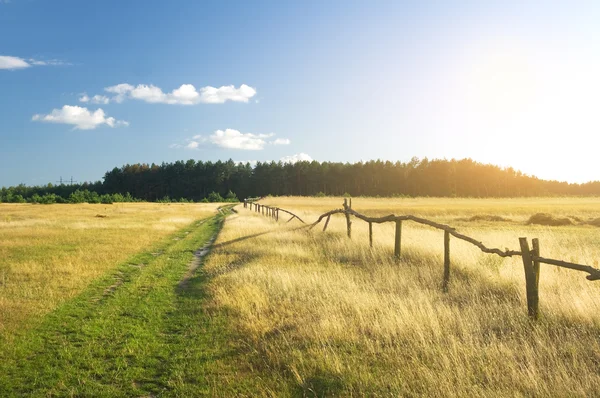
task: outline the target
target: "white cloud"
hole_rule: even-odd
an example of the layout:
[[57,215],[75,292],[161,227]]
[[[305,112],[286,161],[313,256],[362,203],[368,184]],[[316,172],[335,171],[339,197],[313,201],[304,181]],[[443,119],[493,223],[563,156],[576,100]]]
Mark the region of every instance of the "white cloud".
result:
[[107,117],[104,111],[100,108],[92,112],[84,107],[66,105],[59,109],[55,109],[49,114],[37,114],[32,117],[32,121],[38,121],[42,122],[68,124],[73,125],[75,129],[86,130],[90,130],[102,125],[105,124],[111,127],[127,126],[130,124],[125,121],[118,121],[112,117]]
[[29,59],[25,59],[18,57],[10,56],[6,56],[0,55],[0,70],[5,69],[11,70],[22,69],[27,68],[33,66],[51,66],[72,65],[66,62],[54,59],[48,60],[38,60],[30,58]]
[[234,129],[227,129],[223,130],[217,130],[209,136],[197,135],[185,140],[183,144],[173,144],[168,147],[175,148],[199,149],[200,145],[206,143],[227,149],[254,150],[263,150],[267,144],[274,145],[289,145],[290,139],[283,139],[279,138],[274,140],[267,140],[275,135],[274,133],[266,134],[261,134],[243,133]]
[[30,58],[28,61],[31,65],[42,66],[63,66],[67,65],[68,66],[72,65],[71,63],[55,59],[45,60],[38,60]]
[[300,153],[292,155],[283,157],[279,160],[285,163],[295,163],[301,161],[313,161],[312,157],[307,154],[303,153]]
[[278,138],[271,142],[272,145],[288,145],[291,143],[290,139],[289,139]]
[[131,85],[127,84],[119,84],[117,85],[105,88],[105,92],[106,91],[117,95],[112,98],[113,102],[114,101],[118,103],[124,102],[123,101],[128,93],[134,89],[135,88]]
[[221,86],[220,88],[216,88],[209,86],[201,88],[200,93],[201,102],[206,103],[213,103],[218,104],[226,102],[228,100],[236,102],[246,102],[256,94],[256,90],[248,85],[242,84],[238,90],[233,85],[227,86]]
[[108,97],[100,95],[96,95],[90,98],[87,94],[84,93],[79,99],[80,102],[88,103],[89,102],[95,104],[108,104],[110,100],[109,99]]
[[210,142],[222,148],[232,149],[253,150],[262,150],[267,142],[265,139],[270,137],[274,134],[263,134],[241,133],[240,131],[232,129],[228,129],[224,130],[216,130],[209,138]]
[[8,56],[4,56],[0,55],[0,69],[9,69],[11,70],[27,68],[31,66],[28,62],[23,59],[18,57]]
[[247,103],[256,93],[255,89],[247,85],[243,84],[238,88],[232,85],[217,88],[209,86],[203,87],[198,90],[191,84],[183,84],[178,88],[169,93],[164,93],[158,86],[141,84],[134,86],[126,83],[122,83],[114,86],[106,87],[105,91],[116,94],[111,100],[120,103],[126,98],[134,99],[144,101],[150,103],[157,103],[187,105],[192,105],[202,103],[221,104],[227,101],[239,102],[243,102]]

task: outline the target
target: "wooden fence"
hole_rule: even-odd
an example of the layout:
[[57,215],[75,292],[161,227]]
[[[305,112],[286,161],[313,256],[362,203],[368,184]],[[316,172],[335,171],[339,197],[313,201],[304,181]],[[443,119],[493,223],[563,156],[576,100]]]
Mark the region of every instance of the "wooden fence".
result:
[[[444,291],[448,291],[450,276],[450,236],[454,237],[472,244],[480,249],[484,253],[497,255],[503,257],[521,256],[524,265],[528,314],[532,318],[537,319],[539,315],[539,286],[540,264],[542,263],[589,273],[586,278],[591,281],[600,280],[600,270],[589,266],[553,259],[545,258],[540,256],[540,244],[537,238],[532,239],[532,244],[530,249],[528,239],[524,237],[519,238],[520,251],[485,247],[483,243],[471,237],[459,233],[453,227],[422,218],[410,215],[396,215],[392,214],[382,217],[368,217],[352,209],[352,200],[344,199],[343,208],[329,211],[323,214],[312,224],[307,224],[311,230],[325,218],[323,232],[327,229],[331,216],[337,214],[345,214],[348,239],[352,236],[352,216],[369,223],[369,245],[373,248],[373,233],[372,227],[373,223],[380,224],[390,222],[395,223],[395,235],[394,256],[400,259],[401,253],[402,221],[411,221],[429,226],[444,231],[444,269],[442,287]],[[246,199],[244,203],[244,207],[279,221],[279,212],[291,215],[287,222],[297,219],[304,224],[306,224],[302,219],[290,211],[275,207],[268,206]]]

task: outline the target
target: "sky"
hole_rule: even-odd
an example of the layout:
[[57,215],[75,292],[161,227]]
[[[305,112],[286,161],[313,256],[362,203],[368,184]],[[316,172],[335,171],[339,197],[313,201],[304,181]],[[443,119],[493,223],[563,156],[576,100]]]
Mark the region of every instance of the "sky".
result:
[[77,181],[100,181],[107,170],[127,164],[172,162],[178,160],[290,161],[307,160],[353,162],[377,159],[408,162],[411,158],[464,158],[514,168],[541,178],[578,182],[600,180],[600,169],[596,163],[600,145],[600,1],[299,1],[160,1],[0,0],[0,186],[44,184],[72,178]]

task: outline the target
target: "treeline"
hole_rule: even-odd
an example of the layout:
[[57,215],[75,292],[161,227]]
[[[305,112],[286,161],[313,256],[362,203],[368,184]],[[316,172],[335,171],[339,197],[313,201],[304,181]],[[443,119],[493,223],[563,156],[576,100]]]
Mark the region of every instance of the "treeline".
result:
[[132,200],[155,201],[217,201],[269,195],[311,195],[392,196],[487,197],[568,196],[600,195],[600,181],[578,184],[539,179],[516,170],[477,162],[470,159],[454,160],[433,160],[413,158],[410,162],[369,161],[356,163],[312,162],[283,163],[279,162],[258,162],[255,166],[229,161],[206,162],[191,160],[160,164],[129,164],[106,172],[102,181],[71,185],[52,185],[29,187],[22,185],[16,187],[4,188],[0,191],[0,201],[8,202],[18,200],[30,201],[50,195],[72,202],[75,192],[87,192],[86,201],[111,200],[105,195],[120,195]]

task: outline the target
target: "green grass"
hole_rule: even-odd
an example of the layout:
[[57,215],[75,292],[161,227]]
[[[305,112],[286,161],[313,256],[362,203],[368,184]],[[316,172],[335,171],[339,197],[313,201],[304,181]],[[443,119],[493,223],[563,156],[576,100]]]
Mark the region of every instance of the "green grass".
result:
[[180,282],[187,272],[195,250],[204,245],[221,227],[224,217],[220,215],[201,222],[196,222],[167,239],[158,248],[139,254],[117,268],[115,272],[102,278],[77,297],[69,301],[45,317],[38,327],[23,332],[0,350],[0,395],[5,396],[189,396],[206,395],[216,391],[224,395],[237,394],[249,389],[234,381],[241,370],[235,368],[236,356],[245,355],[242,348],[233,345],[227,325],[225,315],[218,311],[207,312],[205,304],[206,278],[201,268],[182,286]]

